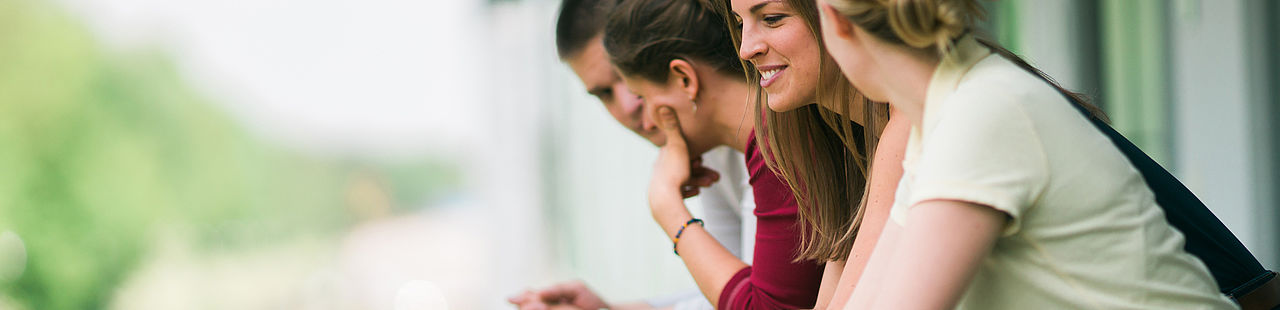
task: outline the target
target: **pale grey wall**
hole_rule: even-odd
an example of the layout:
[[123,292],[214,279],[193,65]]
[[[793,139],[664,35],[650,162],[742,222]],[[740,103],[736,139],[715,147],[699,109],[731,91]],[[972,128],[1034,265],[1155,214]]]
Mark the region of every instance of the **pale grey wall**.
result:
[[1262,120],[1253,117],[1262,103],[1256,96],[1254,74],[1259,69],[1250,52],[1253,31],[1249,28],[1248,5],[1242,0],[1219,1],[1185,0],[1174,2],[1171,19],[1172,70],[1174,115],[1174,171],[1254,253],[1271,266],[1275,264],[1274,245],[1261,242],[1271,237],[1265,226],[1275,226],[1275,222],[1259,215],[1270,212],[1270,201],[1257,193],[1268,189],[1259,187],[1259,181],[1269,178],[1270,171],[1258,168],[1268,166],[1273,155],[1262,141],[1272,133],[1259,130]]

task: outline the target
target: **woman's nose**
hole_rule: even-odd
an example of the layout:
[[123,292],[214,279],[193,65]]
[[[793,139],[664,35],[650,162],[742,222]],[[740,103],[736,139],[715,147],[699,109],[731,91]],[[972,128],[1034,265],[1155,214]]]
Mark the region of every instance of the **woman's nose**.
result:
[[750,60],[764,53],[767,47],[747,28],[743,28],[741,45],[739,49],[739,57],[743,60]]
[[640,114],[641,124],[641,130],[645,132],[652,132],[656,130],[658,126],[654,117],[654,113],[656,113],[656,107],[649,104],[645,104],[642,100],[636,100],[641,103],[637,105],[641,107],[638,112]]

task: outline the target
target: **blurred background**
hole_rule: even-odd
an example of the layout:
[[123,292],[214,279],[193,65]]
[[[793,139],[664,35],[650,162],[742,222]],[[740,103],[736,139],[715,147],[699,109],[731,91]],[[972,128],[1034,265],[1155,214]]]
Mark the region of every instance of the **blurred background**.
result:
[[[506,309],[505,296],[563,280],[582,279],[610,300],[621,301],[692,289],[692,282],[647,211],[644,192],[655,149],[616,124],[555,56],[553,32],[558,0],[452,0],[448,1],[346,0],[0,0],[0,309]],[[1280,154],[1280,18],[1280,2],[1265,0],[1005,0],[988,3],[987,32],[1071,88],[1091,95],[1111,116],[1115,126],[1185,181],[1271,270],[1280,264]]]

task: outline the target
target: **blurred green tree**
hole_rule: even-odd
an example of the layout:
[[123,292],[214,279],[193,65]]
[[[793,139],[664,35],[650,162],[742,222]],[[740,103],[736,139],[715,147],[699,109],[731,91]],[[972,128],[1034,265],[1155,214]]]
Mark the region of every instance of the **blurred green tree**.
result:
[[[200,248],[211,249],[257,244],[302,233],[332,233],[349,224],[349,216],[343,205],[344,185],[353,165],[350,161],[310,157],[275,148],[254,139],[228,116],[188,87],[162,53],[120,53],[102,49],[88,31],[59,7],[37,0],[4,0],[0,2],[0,231],[15,230],[24,240],[28,257],[24,275],[12,283],[0,283],[0,294],[21,306],[33,309],[105,309],[116,286],[124,280],[165,225],[177,225],[193,233]],[[391,181],[410,186],[436,186],[451,182],[457,173],[429,173],[446,166],[435,164],[400,164],[423,169],[395,170]]]

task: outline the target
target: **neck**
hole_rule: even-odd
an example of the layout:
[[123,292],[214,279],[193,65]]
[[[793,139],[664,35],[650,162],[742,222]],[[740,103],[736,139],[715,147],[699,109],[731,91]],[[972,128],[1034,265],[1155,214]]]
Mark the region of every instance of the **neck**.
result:
[[892,68],[892,70],[878,70],[884,74],[880,75],[887,98],[895,110],[914,125],[919,125],[922,121],[924,108],[929,84],[941,59],[929,51],[925,51],[895,46],[886,46],[882,49],[893,49],[889,51],[885,51],[877,62],[880,68]]
[[703,75],[708,77],[702,80],[704,90],[715,90],[713,91],[701,91],[695,101],[698,105],[704,107],[697,113],[714,113],[709,116],[717,144],[726,145],[741,152],[745,150],[746,144],[754,129],[754,121],[748,117],[747,111],[751,110],[748,103],[748,97],[751,93],[751,89],[746,82],[739,79],[724,76],[716,73]]

